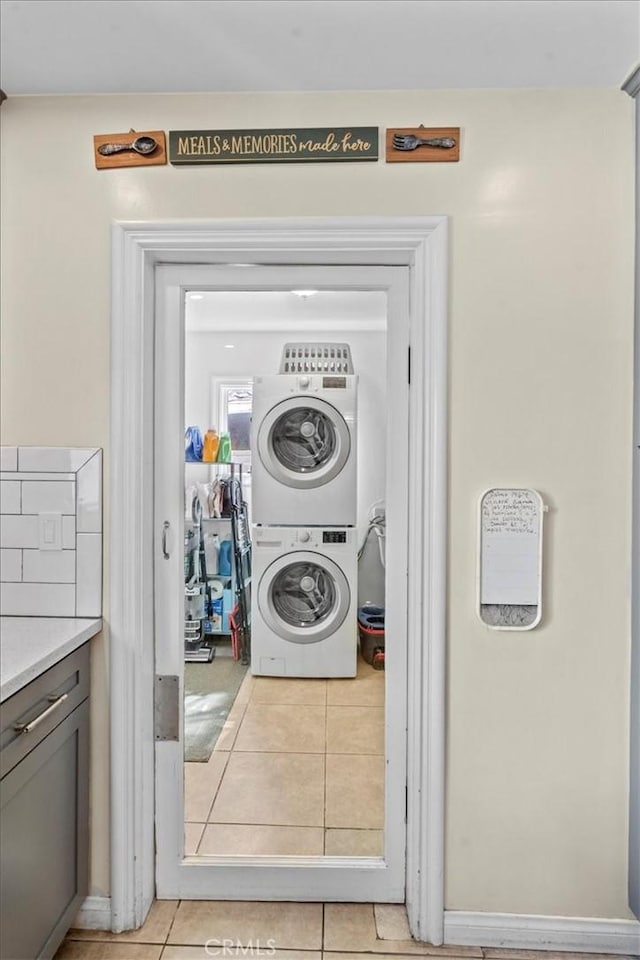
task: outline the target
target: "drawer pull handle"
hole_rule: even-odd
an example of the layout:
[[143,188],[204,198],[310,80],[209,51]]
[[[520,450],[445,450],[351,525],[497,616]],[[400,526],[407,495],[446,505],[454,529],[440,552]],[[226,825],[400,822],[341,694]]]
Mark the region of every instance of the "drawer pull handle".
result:
[[66,693],[59,696],[49,696],[50,705],[47,707],[31,721],[27,724],[19,723],[15,723],[13,726],[14,731],[19,734],[29,733],[47,717],[52,713],[68,698],[68,694]]

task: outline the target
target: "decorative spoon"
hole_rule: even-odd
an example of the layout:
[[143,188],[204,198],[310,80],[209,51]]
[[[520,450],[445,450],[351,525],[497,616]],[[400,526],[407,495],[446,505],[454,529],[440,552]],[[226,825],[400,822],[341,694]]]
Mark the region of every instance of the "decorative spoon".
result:
[[157,149],[158,145],[157,141],[153,138],[148,136],[140,136],[134,140],[131,144],[120,144],[110,143],[99,146],[98,151],[101,155],[106,156],[125,151],[134,151],[141,155],[149,155]]

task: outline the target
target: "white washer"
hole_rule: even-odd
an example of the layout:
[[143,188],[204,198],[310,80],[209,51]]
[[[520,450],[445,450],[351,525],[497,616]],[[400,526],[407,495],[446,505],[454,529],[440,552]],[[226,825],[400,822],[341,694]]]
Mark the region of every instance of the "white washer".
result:
[[295,374],[255,378],[253,390],[252,423],[252,516],[254,523],[278,525],[355,525],[357,521],[357,376],[328,374],[305,375]]
[[252,558],[252,588],[251,667],[254,675],[292,677],[352,677],[356,675],[357,649],[357,552],[356,529],[347,527],[254,527]]

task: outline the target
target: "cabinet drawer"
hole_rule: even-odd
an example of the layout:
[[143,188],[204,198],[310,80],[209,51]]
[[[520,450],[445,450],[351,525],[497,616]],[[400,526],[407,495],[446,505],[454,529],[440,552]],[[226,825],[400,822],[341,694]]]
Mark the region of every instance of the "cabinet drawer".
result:
[[32,750],[0,783],[0,910],[3,920],[0,930],[0,959],[5,960],[51,960],[71,924],[88,889],[88,720],[89,702],[85,701]]
[[[0,706],[0,778],[4,776],[32,750],[80,704],[89,696],[89,644],[87,643],[56,664],[11,697]],[[21,730],[25,725],[32,725],[28,730]]]

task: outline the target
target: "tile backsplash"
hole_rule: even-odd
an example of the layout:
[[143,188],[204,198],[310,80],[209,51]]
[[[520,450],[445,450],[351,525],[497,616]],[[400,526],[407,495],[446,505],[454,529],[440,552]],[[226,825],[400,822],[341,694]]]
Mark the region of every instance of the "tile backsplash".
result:
[[7,616],[97,617],[102,615],[102,451],[97,448],[4,447],[0,447],[0,612]]

